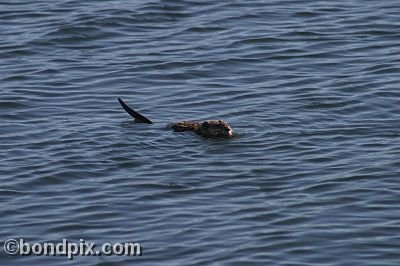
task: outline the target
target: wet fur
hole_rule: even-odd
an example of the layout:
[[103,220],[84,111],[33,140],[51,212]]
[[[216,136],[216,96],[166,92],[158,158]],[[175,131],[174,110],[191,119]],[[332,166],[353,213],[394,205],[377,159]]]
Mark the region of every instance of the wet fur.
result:
[[210,120],[206,121],[183,121],[175,123],[169,126],[178,132],[188,131],[192,131],[199,135],[206,137],[214,138],[225,137],[232,137],[233,132],[230,126],[222,120]]
[[[192,131],[201,136],[208,138],[229,138],[233,136],[233,131],[231,127],[226,123],[222,120],[210,120],[206,121],[181,121],[168,125],[177,132]],[[135,111],[125,104],[119,97],[118,100],[119,102],[126,112],[132,116],[136,122],[144,123],[148,123],[151,125],[152,121]]]

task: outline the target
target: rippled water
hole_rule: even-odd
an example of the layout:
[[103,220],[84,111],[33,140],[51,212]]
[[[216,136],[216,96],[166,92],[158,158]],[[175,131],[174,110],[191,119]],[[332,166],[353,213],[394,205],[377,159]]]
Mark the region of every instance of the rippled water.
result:
[[[104,242],[139,242],[143,248],[142,257],[77,257],[71,262],[65,257],[11,257],[1,251],[0,262],[6,265],[211,265],[400,265],[400,187],[399,183],[400,151],[400,4],[398,0],[302,1],[107,1],[1,1],[0,6],[0,119],[1,219],[0,240],[23,238],[30,242],[60,241],[63,237],[72,242],[82,239],[100,244]],[[173,133],[164,125],[183,119],[209,119],[222,118],[231,124],[237,135],[231,140],[204,139],[190,133]],[[151,125],[135,124],[117,103],[119,96],[157,123]]]

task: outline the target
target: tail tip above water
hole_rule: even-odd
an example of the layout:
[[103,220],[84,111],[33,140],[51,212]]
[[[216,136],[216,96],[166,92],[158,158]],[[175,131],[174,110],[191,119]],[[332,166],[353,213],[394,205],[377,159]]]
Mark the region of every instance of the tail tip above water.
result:
[[126,112],[132,116],[135,120],[135,122],[143,123],[152,124],[153,122],[147,118],[135,111],[126,104],[122,99],[118,97],[118,100],[121,105]]

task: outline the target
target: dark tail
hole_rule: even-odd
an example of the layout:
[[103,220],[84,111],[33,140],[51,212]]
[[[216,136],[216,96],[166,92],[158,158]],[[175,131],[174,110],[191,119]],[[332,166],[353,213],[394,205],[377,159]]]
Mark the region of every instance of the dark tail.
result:
[[121,105],[127,113],[131,115],[135,120],[135,122],[141,123],[145,123],[152,124],[153,122],[140,114],[132,109],[121,100],[123,99],[118,98],[118,100]]

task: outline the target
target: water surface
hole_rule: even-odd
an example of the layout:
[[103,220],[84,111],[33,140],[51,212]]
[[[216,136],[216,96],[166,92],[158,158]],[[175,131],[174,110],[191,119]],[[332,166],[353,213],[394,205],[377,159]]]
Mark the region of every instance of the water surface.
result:
[[[139,242],[143,248],[142,257],[76,257],[72,262],[64,257],[11,257],[1,252],[0,260],[2,265],[195,265],[400,265],[400,225],[399,203],[400,113],[400,3],[396,1],[244,1],[53,1],[3,1],[0,5],[0,159],[1,241],[11,238],[23,238],[31,243],[83,239],[100,244],[107,242]],[[190,133],[175,133],[166,128],[167,123],[184,119],[211,119],[222,118],[231,124],[237,135],[231,140],[204,139]],[[117,97],[121,97],[156,123],[152,125],[135,124],[118,104]]]

